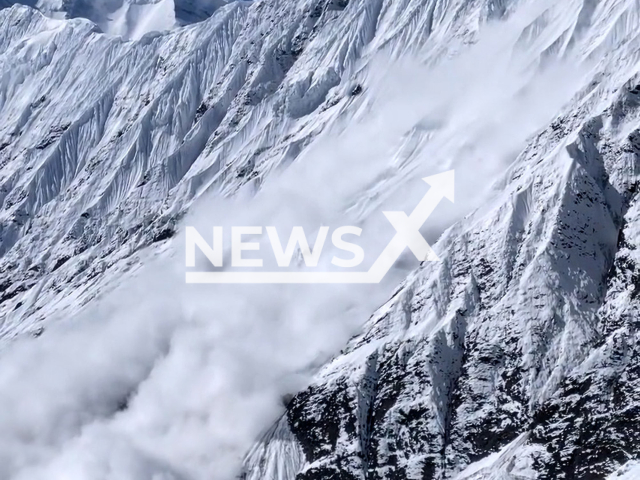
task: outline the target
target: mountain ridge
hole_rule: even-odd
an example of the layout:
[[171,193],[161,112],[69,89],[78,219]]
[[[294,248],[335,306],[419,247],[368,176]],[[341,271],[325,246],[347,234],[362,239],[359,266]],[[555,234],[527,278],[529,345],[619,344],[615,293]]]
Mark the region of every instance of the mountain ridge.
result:
[[[31,8],[17,5],[0,10],[0,331],[6,355],[47,339],[67,319],[98,303],[149,264],[174,262],[184,218],[206,199],[253,195],[268,188],[280,171],[324,161],[336,198],[342,200],[338,177],[354,181],[371,173],[372,181],[347,191],[348,204],[334,206],[363,221],[396,189],[410,197],[409,179],[417,173],[456,169],[458,211],[432,228],[441,262],[420,264],[332,359],[320,366],[310,382],[286,384],[286,410],[246,455],[240,476],[246,480],[379,479],[470,479],[636,478],[639,384],[637,317],[637,199],[640,103],[637,25],[640,9],[635,1],[536,2],[408,0],[402,2],[307,0],[296,2],[232,2],[199,23],[129,41],[102,34],[90,21],[50,19]],[[160,472],[170,478],[225,477],[220,466],[199,449],[226,452],[227,444],[207,444],[218,430],[207,423],[228,413],[243,432],[242,415],[254,422],[272,420],[271,403],[260,418],[233,410],[208,391],[170,403],[169,376],[179,359],[190,358],[181,372],[221,373],[204,360],[221,349],[214,325],[192,332],[189,322],[180,329],[167,320],[138,339],[145,348],[124,357],[133,366],[131,378],[105,375],[104,383],[40,411],[52,439],[24,438],[38,416],[0,417],[7,426],[0,458],[19,454],[44,478],[64,470],[64,458],[93,443],[92,431],[123,435],[137,445],[115,471],[150,479]],[[375,102],[390,76],[378,81],[374,65],[385,54],[395,60],[417,56],[420,66],[402,72],[402,64],[389,63],[398,76],[388,105]],[[22,412],[16,386],[22,380],[38,393],[40,376],[0,376],[6,411]],[[147,432],[177,431],[205,424],[203,437],[185,437],[171,448]],[[245,367],[242,357],[260,342],[239,347],[227,358],[233,377]],[[0,479],[34,475],[16,461],[6,463]],[[491,193],[470,201],[483,180],[496,182]],[[192,361],[192,334],[206,340]],[[89,450],[109,464],[111,448]],[[71,418],[59,438],[57,418]],[[348,157],[364,156],[350,168]]]

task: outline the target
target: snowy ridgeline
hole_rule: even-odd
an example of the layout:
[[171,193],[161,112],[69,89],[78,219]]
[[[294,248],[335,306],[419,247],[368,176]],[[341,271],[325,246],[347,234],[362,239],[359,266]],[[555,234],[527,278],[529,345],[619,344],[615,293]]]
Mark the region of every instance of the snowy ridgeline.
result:
[[[640,402],[637,330],[638,155],[640,151],[639,8],[635,1],[478,1],[285,0],[229,3],[203,22],[130,41],[100,34],[86,19],[47,18],[33,9],[17,5],[0,11],[0,367],[0,479],[123,478],[226,479],[239,474],[250,480],[365,479],[475,479],[637,478]],[[368,248],[386,243],[389,231],[377,230],[381,210],[411,210],[424,191],[420,177],[455,168],[456,206],[443,205],[428,225],[442,263],[403,267],[375,287],[188,288],[183,282],[182,233],[186,215],[190,223],[285,225],[304,218],[308,225],[361,224],[377,233]],[[121,4],[95,14],[78,2],[64,8],[67,16],[91,18],[105,30],[130,37],[176,24],[168,4]],[[157,24],[147,7],[165,19]]]
[[18,3],[11,0],[0,0],[0,8],[7,8],[14,4],[27,5],[36,8],[44,14],[52,18],[83,18],[88,19],[98,25],[103,32],[129,39],[138,39],[147,33],[172,29],[176,27],[202,21],[211,16],[215,10],[225,5],[228,0],[137,0],[133,1],[125,0],[26,0]]

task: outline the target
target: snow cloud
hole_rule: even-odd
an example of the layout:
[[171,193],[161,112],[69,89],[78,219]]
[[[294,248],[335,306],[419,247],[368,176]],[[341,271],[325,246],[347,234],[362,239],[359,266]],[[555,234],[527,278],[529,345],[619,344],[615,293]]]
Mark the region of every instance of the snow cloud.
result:
[[[185,286],[183,237],[178,237],[170,253],[160,256],[108,297],[90,306],[83,315],[49,329],[40,338],[15,341],[0,353],[0,479],[88,480],[203,479],[224,480],[234,478],[243,456],[253,441],[284,411],[282,397],[305,387],[318,366],[335,354],[416,263],[410,255],[379,285]],[[312,239],[318,226],[360,225],[364,231],[362,242],[370,262],[394,235],[381,210],[412,210],[428,188],[419,178],[455,168],[457,184],[455,207],[444,202],[424,230],[431,242],[456,220],[478,206],[530,136],[547,124],[581,84],[582,71],[569,63],[539,67],[535,56],[514,54],[512,49],[523,26],[515,19],[515,25],[493,26],[482,40],[458,56],[430,67],[415,59],[394,63],[382,58],[359,76],[364,92],[353,99],[352,116],[336,122],[285,171],[271,175],[255,196],[255,185],[247,184],[235,199],[202,198],[186,222],[205,232],[215,225],[274,225],[285,232],[294,225],[303,225]]]

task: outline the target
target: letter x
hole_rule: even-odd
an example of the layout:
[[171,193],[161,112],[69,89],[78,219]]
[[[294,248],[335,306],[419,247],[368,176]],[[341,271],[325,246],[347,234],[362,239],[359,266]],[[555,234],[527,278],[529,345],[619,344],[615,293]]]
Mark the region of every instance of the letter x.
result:
[[399,237],[409,248],[419,261],[432,260],[438,260],[437,256],[428,243],[421,234],[419,230],[422,225],[421,219],[415,218],[413,214],[408,217],[405,212],[399,211],[384,212],[384,214],[397,232]]

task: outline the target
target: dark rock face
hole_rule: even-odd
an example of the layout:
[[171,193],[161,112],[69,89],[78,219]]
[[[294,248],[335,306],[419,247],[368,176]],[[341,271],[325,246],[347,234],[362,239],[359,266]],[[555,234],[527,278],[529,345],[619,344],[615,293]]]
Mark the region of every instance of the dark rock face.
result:
[[619,248],[609,282],[609,288],[606,300],[600,311],[600,339],[594,346],[593,352],[578,369],[569,376],[558,393],[535,413],[531,441],[545,446],[548,454],[539,466],[543,479],[594,479],[612,471],[619,465],[640,456],[640,355],[638,332],[640,321],[636,291],[638,237],[634,232],[638,214],[638,200],[633,189],[633,202],[625,218],[626,224],[620,235]]
[[174,3],[176,21],[182,24],[188,24],[201,21],[211,16],[216,9],[221,7],[228,3],[228,0],[177,0]]
[[[640,269],[640,200],[637,193],[638,162],[636,105],[623,93],[604,115],[589,116],[585,109],[568,115],[535,138],[510,171],[506,201],[469,218],[446,233],[439,242],[440,264],[425,264],[404,283],[389,303],[376,313],[340,355],[320,371],[313,385],[293,398],[285,417],[304,458],[295,479],[512,479],[603,479],[640,455],[640,374],[638,281]],[[621,138],[609,129],[614,121],[633,133]]]

